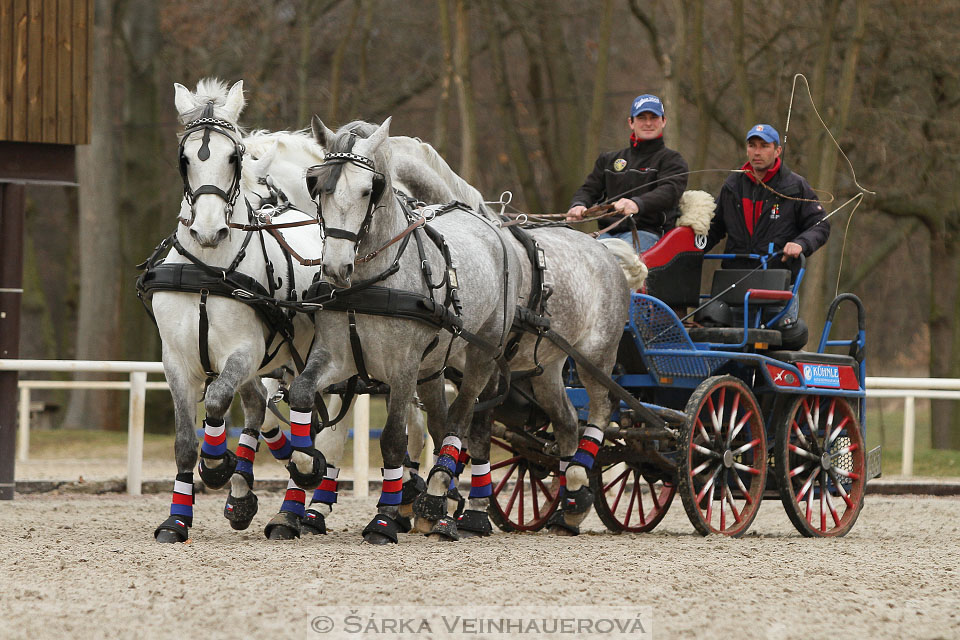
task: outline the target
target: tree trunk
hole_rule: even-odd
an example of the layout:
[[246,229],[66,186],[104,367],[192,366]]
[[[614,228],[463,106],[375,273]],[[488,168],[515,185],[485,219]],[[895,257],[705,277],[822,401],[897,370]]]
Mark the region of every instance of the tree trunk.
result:
[[[960,253],[960,237],[949,231],[937,229],[931,231],[930,244],[931,271],[930,278],[930,376],[935,377],[960,378],[960,298],[960,261],[957,257]],[[931,400],[932,446],[937,449],[960,449],[960,412],[956,411],[956,400]]]
[[754,92],[749,83],[747,75],[747,66],[745,54],[744,13],[744,0],[733,0],[733,14],[732,18],[734,54],[733,68],[742,106],[742,116],[740,120],[740,128],[745,131],[756,123],[754,100]]
[[503,34],[504,24],[493,3],[487,1],[487,15],[490,26],[490,44],[491,68],[497,100],[498,111],[511,163],[517,174],[527,211],[543,212],[543,204],[536,184],[534,172],[529,160],[529,152],[519,129],[520,117],[517,112],[516,102],[512,99],[507,66],[503,48]]
[[594,80],[591,108],[581,172],[585,176],[592,168],[599,153],[599,146],[601,134],[605,123],[605,114],[609,52],[614,10],[613,5],[613,0],[604,0],[598,45],[598,57],[593,76]]
[[475,102],[472,90],[470,67],[471,60],[470,55],[468,12],[465,0],[456,0],[455,5],[454,80],[456,85],[460,118],[461,148],[460,176],[470,184],[477,184],[477,132],[475,110]]
[[[113,125],[119,107],[111,99],[113,63],[116,59],[114,43],[114,3],[109,0],[97,0],[95,9],[93,63],[91,83],[91,144],[77,147],[79,188],[79,259],[80,285],[76,354],[78,360],[106,360],[119,358],[122,339],[118,320],[120,310],[119,287],[124,280],[120,267],[121,246],[120,233],[121,228],[116,200],[118,189],[117,173],[119,140]],[[64,421],[64,428],[123,428],[117,403],[105,401],[104,393],[79,390],[72,393]],[[79,379],[92,377],[78,373]]]
[[359,3],[355,3],[351,12],[348,25],[336,47],[331,64],[330,98],[327,114],[327,123],[337,123],[340,116],[341,89],[344,58],[349,45],[354,41],[353,36],[358,18],[363,5]]
[[438,18],[440,25],[440,29],[442,48],[442,69],[440,94],[435,114],[433,146],[442,157],[448,154],[450,96],[453,77],[453,48],[450,21],[449,0],[438,0]]
[[[694,159],[689,169],[699,171],[706,167],[709,147],[711,117],[707,105],[707,95],[704,75],[705,75],[703,54],[704,46],[704,0],[693,0],[693,22],[691,26],[692,36],[690,42],[690,49],[693,53],[692,68],[694,92],[698,109],[696,151]],[[692,188],[700,188],[704,181],[703,174],[696,174],[690,177],[689,183]]]

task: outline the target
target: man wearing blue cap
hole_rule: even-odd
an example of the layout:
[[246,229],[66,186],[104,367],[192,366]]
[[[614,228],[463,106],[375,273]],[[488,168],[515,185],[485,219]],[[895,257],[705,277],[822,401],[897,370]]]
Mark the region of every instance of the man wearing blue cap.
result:
[[[747,161],[738,172],[732,173],[726,180],[717,199],[717,210],[707,237],[706,250],[710,249],[726,236],[726,253],[743,253],[766,254],[772,242],[776,251],[782,251],[784,261],[802,254],[809,256],[827,241],[831,229],[824,210],[806,179],[790,170],[781,160],[782,149],[778,132],[770,124],[757,124],[748,131],[746,137]],[[723,268],[751,268],[757,265],[739,258],[722,262]],[[800,265],[795,260],[791,266],[795,277]]]
[[566,218],[571,221],[580,220],[587,208],[598,203],[612,203],[616,214],[599,219],[599,228],[603,229],[619,221],[623,221],[600,237],[618,237],[633,245],[632,231],[626,218],[632,217],[638,231],[639,251],[647,250],[667,231],[672,228],[679,213],[678,206],[680,198],[687,185],[688,165],[678,152],[665,147],[662,135],[666,122],[662,101],[654,95],[645,94],[637,97],[632,103],[628,123],[631,133],[629,147],[618,151],[602,153],[598,158],[592,171],[581,188],[575,193]]

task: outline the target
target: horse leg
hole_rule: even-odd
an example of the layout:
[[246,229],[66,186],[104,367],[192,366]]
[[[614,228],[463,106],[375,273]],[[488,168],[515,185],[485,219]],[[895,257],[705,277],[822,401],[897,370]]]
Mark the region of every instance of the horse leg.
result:
[[464,465],[467,458],[461,456],[465,449],[461,441],[467,430],[467,423],[471,419],[476,400],[488,382],[495,368],[495,364],[474,347],[467,347],[467,367],[461,382],[459,394],[451,406],[448,418],[448,430],[441,441],[438,455],[427,481],[427,491],[416,500],[413,511],[421,518],[437,521],[430,533],[440,538],[455,540],[459,538],[456,528],[456,520],[447,516],[448,508],[447,500],[451,486],[458,474],[458,465]]
[[[316,449],[322,453],[326,461],[324,477],[312,495],[310,507],[305,511],[301,526],[303,532],[313,534],[323,534],[327,532],[325,520],[330,514],[338,496],[338,475],[349,431],[345,424],[341,424],[322,429],[314,440]],[[335,403],[332,397],[327,410],[332,414],[339,412],[341,399],[337,397]]]
[[165,367],[166,378],[169,384],[174,405],[176,430],[175,447],[175,456],[178,472],[175,480],[169,517],[154,531],[156,542],[169,543],[185,542],[189,536],[189,527],[193,525],[194,483],[193,469],[197,462],[197,439],[194,429],[196,417],[196,407],[199,400],[198,388],[169,367]]
[[406,441],[405,424],[407,411],[414,395],[417,372],[415,368],[406,375],[400,375],[395,379],[390,381],[390,392],[388,400],[388,414],[381,436],[380,443],[383,460],[383,479],[381,495],[377,505],[377,514],[363,531],[363,537],[366,542],[380,545],[398,542],[397,533],[402,530],[397,521],[403,490],[403,464],[406,451]]
[[240,396],[244,411],[245,423],[236,450],[237,463],[231,481],[231,487],[224,508],[224,516],[228,519],[235,530],[245,530],[250,524],[258,509],[257,495],[252,492],[254,479],[253,466],[257,449],[261,426],[264,421],[266,410],[266,389],[259,379],[255,378],[240,386]]
[[[467,439],[469,449],[472,453],[471,466],[471,487],[466,507],[457,520],[458,531],[462,537],[488,536],[493,532],[487,513],[492,490],[489,456],[490,450],[490,439],[494,409],[489,410],[474,412],[470,425]],[[499,386],[499,376],[493,376],[478,400],[484,401],[496,396]]]
[[200,477],[206,486],[216,490],[223,487],[233,476],[237,463],[236,455],[227,448],[224,418],[236,392],[242,382],[250,378],[255,368],[251,354],[240,352],[234,352],[227,359],[218,378],[208,386],[205,399],[206,416],[204,420],[204,439],[201,445],[199,471]]

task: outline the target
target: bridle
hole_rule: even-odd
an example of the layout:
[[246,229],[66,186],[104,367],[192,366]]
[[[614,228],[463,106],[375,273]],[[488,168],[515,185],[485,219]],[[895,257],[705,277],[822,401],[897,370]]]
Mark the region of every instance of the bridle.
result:
[[[242,169],[242,158],[246,147],[235,137],[240,133],[235,125],[225,120],[213,117],[213,102],[207,104],[201,117],[187,124],[179,145],[179,168],[184,188],[184,196],[190,206],[191,218],[187,220],[181,217],[180,222],[186,226],[192,225],[196,214],[195,203],[197,196],[208,194],[217,195],[226,202],[225,215],[227,222],[231,218],[234,206],[239,195]],[[228,192],[215,185],[205,184],[193,189],[189,183],[187,169],[189,162],[184,149],[187,141],[191,134],[198,131],[203,131],[202,143],[196,157],[202,162],[210,158],[209,141],[211,132],[219,133],[229,139],[234,146],[234,150],[229,160],[235,165],[234,176]]]
[[[306,182],[310,194],[316,200],[318,216],[322,236],[348,240],[354,243],[356,253],[362,240],[368,232],[374,211],[378,208],[386,187],[386,180],[384,174],[376,169],[374,162],[369,158],[346,151],[327,154],[323,162],[310,168],[307,172]],[[327,226],[323,216],[321,195],[318,191],[319,176],[315,172],[324,167],[331,167],[331,171],[322,188],[327,194],[333,191],[342,173],[342,166],[349,163],[371,172],[374,176],[365,217],[356,233],[344,229]]]

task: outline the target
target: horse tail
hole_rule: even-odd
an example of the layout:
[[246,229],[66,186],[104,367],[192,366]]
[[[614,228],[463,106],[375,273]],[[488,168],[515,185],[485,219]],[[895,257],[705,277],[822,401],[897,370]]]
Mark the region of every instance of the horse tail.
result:
[[614,238],[604,238],[599,241],[616,257],[625,276],[630,289],[635,291],[642,288],[647,276],[648,270],[631,245],[622,240]]
[[700,235],[708,234],[711,221],[714,216],[716,204],[713,196],[705,191],[695,190],[688,190],[683,193],[679,203],[680,215],[675,226],[688,226],[692,228],[695,234]]

